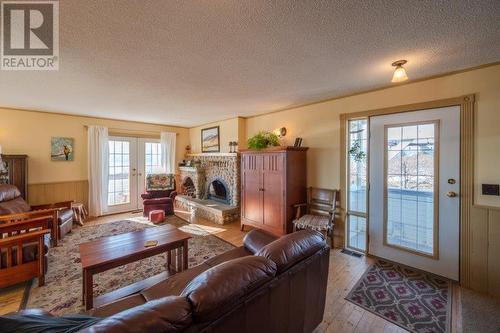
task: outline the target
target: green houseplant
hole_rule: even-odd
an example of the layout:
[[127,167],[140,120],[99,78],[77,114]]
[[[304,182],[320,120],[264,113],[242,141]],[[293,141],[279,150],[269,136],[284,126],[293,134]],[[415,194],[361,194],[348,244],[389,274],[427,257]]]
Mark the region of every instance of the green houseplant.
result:
[[250,149],[258,149],[258,150],[274,146],[279,146],[280,144],[279,139],[277,135],[271,132],[267,131],[261,131],[252,137],[248,140],[247,144]]

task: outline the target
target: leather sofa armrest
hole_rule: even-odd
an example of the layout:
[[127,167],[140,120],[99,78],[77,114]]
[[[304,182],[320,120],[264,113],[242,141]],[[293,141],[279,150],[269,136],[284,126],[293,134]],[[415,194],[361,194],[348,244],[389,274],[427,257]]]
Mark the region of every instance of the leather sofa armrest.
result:
[[143,193],[142,195],[141,193],[141,197],[144,201],[146,199],[150,199],[154,197],[149,193]]
[[244,247],[249,251],[254,254],[256,253],[263,247],[277,239],[278,237],[259,229],[253,229],[245,235],[243,242]]

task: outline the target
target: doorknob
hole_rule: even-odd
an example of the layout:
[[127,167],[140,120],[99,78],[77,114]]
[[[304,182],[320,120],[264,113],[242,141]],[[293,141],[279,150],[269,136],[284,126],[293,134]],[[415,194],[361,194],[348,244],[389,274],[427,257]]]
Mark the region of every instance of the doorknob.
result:
[[457,195],[457,193],[453,191],[448,191],[446,195],[451,198],[454,197],[458,196]]

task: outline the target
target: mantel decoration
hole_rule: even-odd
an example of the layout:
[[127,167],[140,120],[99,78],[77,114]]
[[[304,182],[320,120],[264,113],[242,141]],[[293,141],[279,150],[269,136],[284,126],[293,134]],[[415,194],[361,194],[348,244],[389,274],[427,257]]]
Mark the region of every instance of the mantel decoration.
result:
[[235,153],[237,148],[236,148],[238,145],[239,144],[235,141],[230,141],[229,144],[230,149],[230,153]]
[[220,152],[220,143],[219,126],[215,126],[215,127],[206,128],[201,130],[201,140],[202,152],[205,153],[216,152]]
[[51,140],[51,161],[74,161],[74,138],[52,137]]
[[277,135],[271,132],[267,131],[261,131],[249,139],[247,145],[248,143],[248,148],[260,150],[268,147],[279,146],[280,144],[279,139]]

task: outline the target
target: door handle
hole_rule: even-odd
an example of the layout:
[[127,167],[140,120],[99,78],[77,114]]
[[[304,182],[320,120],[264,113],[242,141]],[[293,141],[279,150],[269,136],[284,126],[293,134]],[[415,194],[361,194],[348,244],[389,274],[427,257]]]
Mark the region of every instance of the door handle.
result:
[[457,193],[453,191],[448,191],[446,195],[451,198],[453,197],[457,197]]

